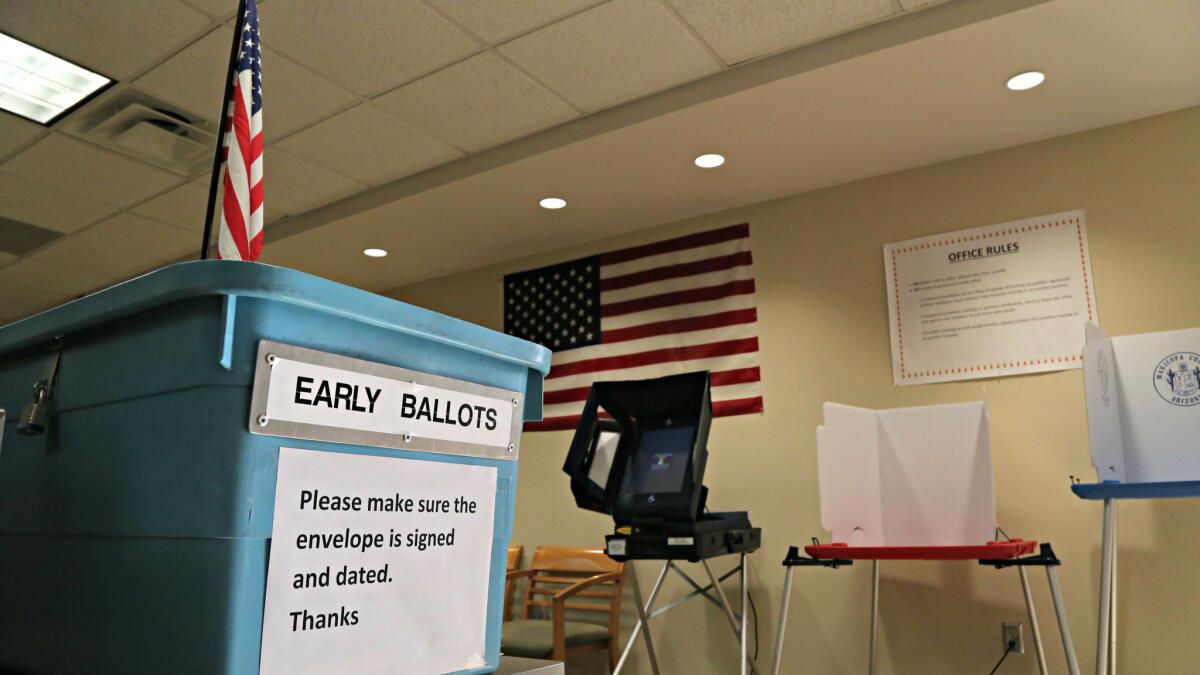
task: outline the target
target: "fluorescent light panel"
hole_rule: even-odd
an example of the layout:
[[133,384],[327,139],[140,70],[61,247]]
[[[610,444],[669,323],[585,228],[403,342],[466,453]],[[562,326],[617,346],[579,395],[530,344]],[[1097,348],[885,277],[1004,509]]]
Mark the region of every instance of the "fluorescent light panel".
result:
[[42,124],[48,124],[113,81],[107,78],[0,32],[0,108]]

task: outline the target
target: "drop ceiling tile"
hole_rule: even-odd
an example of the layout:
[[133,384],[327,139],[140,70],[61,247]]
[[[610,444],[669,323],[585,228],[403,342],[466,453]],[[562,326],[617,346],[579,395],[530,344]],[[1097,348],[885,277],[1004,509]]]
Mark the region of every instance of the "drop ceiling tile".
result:
[[591,5],[596,5],[598,0],[506,0],[502,2],[481,2],[477,0],[431,0],[434,5],[473,32],[491,43],[496,43],[552,22]]
[[115,207],[61,191],[45,184],[6,174],[0,172],[0,215],[61,232],[69,233],[96,222],[114,213]]
[[126,207],[164,190],[182,180],[170,173],[58,133],[53,133],[1,165],[1,171],[50,185],[64,191],[116,206]]
[[40,312],[63,303],[74,297],[61,292],[13,283],[0,287],[0,305],[7,320],[11,322]]
[[232,27],[225,25],[217,28],[149,71],[134,82],[136,88],[158,98],[188,114],[195,119],[214,120],[218,115],[226,81],[225,77],[232,37]]
[[477,151],[563,122],[577,116],[576,111],[552,93],[494,54],[484,53],[439,71],[375,99],[374,103],[431,134],[470,151]]
[[287,138],[276,145],[312,162],[364,183],[378,185],[448,161],[463,153],[373,105],[366,103],[339,114],[321,123]]
[[35,254],[0,270],[0,286],[12,283],[74,295],[78,295],[96,290],[105,286],[105,277],[101,274],[76,267],[57,267],[41,262],[41,257]]
[[334,173],[287,152],[278,147],[271,147],[264,150],[264,203],[288,215],[295,215],[329,203],[366,189],[367,185]]
[[5,0],[2,11],[4,31],[81,65],[117,80],[125,80],[182,46],[211,21],[199,12],[181,3],[168,0]]
[[812,43],[885,18],[898,12],[894,0],[817,0],[802,2],[791,0],[750,0],[735,2],[724,0],[667,0],[712,48],[728,63],[732,64]]
[[237,10],[239,5],[239,0],[182,0],[182,1],[212,17],[219,19],[228,19],[233,17]]
[[951,0],[899,0],[899,4],[904,11],[910,11],[927,8],[950,1]]
[[641,0],[614,0],[499,46],[501,52],[550,87],[578,106],[590,111],[600,110],[716,72],[719,68],[717,63],[661,3]]
[[271,50],[266,48],[263,57],[264,96],[264,132],[267,143],[310,125],[359,100],[358,96],[325,78]]
[[97,225],[49,246],[29,258],[35,262],[55,268],[90,273],[102,279],[100,286],[107,285],[156,268],[199,249],[199,237],[194,233],[129,213],[122,213]]
[[74,236],[92,244],[97,252],[119,255],[130,255],[129,251],[137,250],[134,256],[157,262],[169,262],[200,248],[200,237],[189,231],[131,213],[122,213]]
[[[212,120],[217,116],[224,91],[224,73],[228,62],[232,28],[227,25],[218,28],[144,75],[135,82],[136,87],[199,119]],[[267,48],[263,53],[264,105],[264,132],[268,141],[285,136],[359,100],[356,95]]]
[[204,185],[192,181],[170,190],[152,199],[133,207],[132,211],[136,214],[172,225],[174,227],[192,231],[198,234],[202,232],[207,205],[206,201],[208,190],[206,181]]
[[45,131],[44,127],[11,114],[0,112],[0,158],[5,157],[32,140]]
[[261,27],[264,42],[302,64],[361,95],[377,94],[450,64],[480,49],[480,45],[454,24],[418,0],[342,0],[338,2],[312,2],[304,4],[302,9],[292,2],[271,2],[261,8]]

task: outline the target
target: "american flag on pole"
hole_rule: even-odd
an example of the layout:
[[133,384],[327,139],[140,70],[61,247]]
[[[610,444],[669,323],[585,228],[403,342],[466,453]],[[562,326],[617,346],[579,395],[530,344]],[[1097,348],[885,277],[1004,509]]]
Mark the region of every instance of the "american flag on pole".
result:
[[504,277],[504,324],[506,333],[547,346],[553,351],[552,366],[544,384],[544,421],[527,423],[526,430],[554,430],[575,428],[593,381],[643,379],[703,370],[710,371],[714,417],[762,412],[754,279],[747,223],[583,258]]
[[228,108],[222,145],[224,165],[222,209],[218,246],[219,258],[231,260],[257,260],[261,252],[264,209],[263,204],[263,153],[260,32],[255,0],[246,0],[240,44],[232,75],[234,82]]

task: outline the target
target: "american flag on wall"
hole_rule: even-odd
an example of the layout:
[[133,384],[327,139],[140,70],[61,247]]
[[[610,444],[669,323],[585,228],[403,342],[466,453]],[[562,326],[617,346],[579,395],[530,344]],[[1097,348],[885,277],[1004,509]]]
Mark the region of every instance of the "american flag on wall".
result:
[[553,351],[552,366],[544,384],[544,421],[527,423],[526,430],[554,430],[575,428],[593,381],[643,379],[702,370],[710,370],[714,417],[762,412],[754,279],[747,223],[583,258],[504,277],[504,324],[506,333],[547,346]]
[[261,253],[264,209],[263,204],[263,148],[260,32],[255,0],[246,0],[245,13],[237,59],[231,74],[234,83],[228,107],[222,146],[224,164],[222,208],[218,244],[219,258],[233,260],[257,260]]

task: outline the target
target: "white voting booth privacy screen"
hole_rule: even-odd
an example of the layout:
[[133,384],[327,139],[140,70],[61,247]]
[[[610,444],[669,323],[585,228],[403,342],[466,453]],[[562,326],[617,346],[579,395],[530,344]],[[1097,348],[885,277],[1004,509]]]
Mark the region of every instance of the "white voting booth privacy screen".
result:
[[834,542],[857,546],[945,546],[980,545],[994,539],[995,520],[992,471],[986,407],[983,402],[879,410],[865,409],[827,402],[824,407],[824,425],[817,428],[819,485],[823,528],[832,532]]
[[1086,328],[1086,343],[1084,355],[1084,379],[1092,457],[1099,481],[1150,482],[1200,480],[1200,328],[1133,335],[1110,338],[1097,325],[1089,323]]

